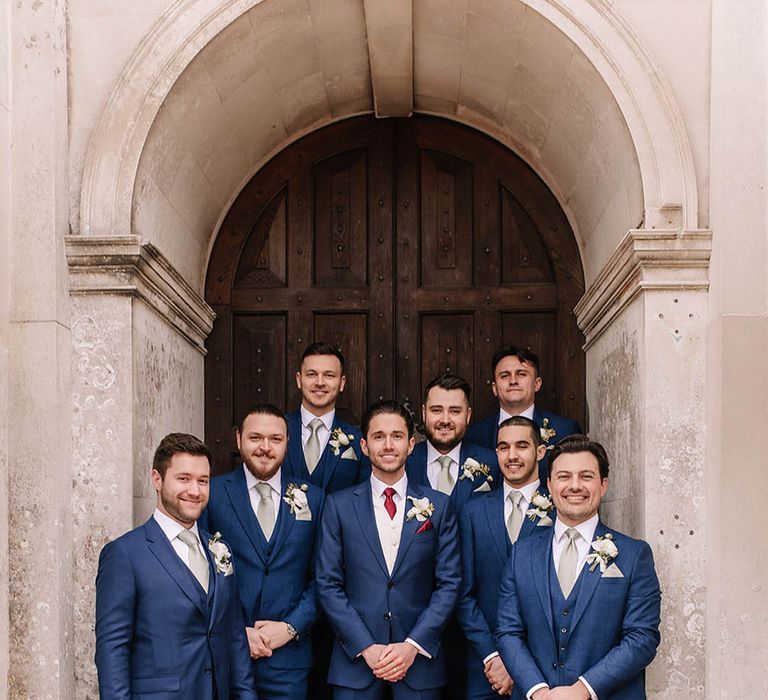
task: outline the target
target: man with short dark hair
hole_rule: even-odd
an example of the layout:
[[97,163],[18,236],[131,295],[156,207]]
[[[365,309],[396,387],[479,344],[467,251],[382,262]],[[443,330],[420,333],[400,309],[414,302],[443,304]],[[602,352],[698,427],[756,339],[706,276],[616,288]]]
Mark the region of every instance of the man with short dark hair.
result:
[[346,384],[345,359],[340,349],[329,343],[317,342],[310,345],[304,350],[296,376],[296,384],[302,395],[301,408],[286,415],[289,436],[287,467],[293,475],[321,487],[327,492],[332,492],[360,482],[367,474],[362,464],[359,443],[361,431],[339,418],[336,411],[336,403]]
[[322,522],[316,569],[318,599],[336,633],[328,679],[334,688],[334,700],[379,700],[388,685],[395,700],[437,700],[446,679],[445,664],[440,645],[442,632],[453,610],[460,584],[460,560],[454,512],[447,495],[410,482],[403,467],[414,443],[412,418],[399,403],[385,400],[371,406],[361,420],[363,452],[370,458],[372,473],[366,482],[328,496]]
[[282,410],[270,404],[257,404],[246,412],[236,432],[237,445],[243,461],[241,468],[213,479],[208,507],[200,520],[212,530],[223,532],[231,547],[239,575],[239,589],[254,668],[256,687],[260,698],[268,700],[303,700],[307,694],[307,683],[312,661],[310,633],[316,621],[316,607],[313,564],[316,535],[324,497],[322,490],[302,479],[297,479],[282,468],[287,446],[287,426]]
[[144,524],[104,546],[100,556],[96,587],[96,663],[101,697],[118,700],[146,697],[211,700],[257,700],[240,604],[229,550],[218,534],[212,536],[198,527],[197,521],[208,500],[211,454],[203,443],[191,434],[171,433],[162,440],[154,455],[152,481],[157,493],[157,507],[152,517]]
[[557,512],[556,525],[519,540],[513,548],[501,582],[496,640],[501,659],[515,683],[515,699],[550,700],[645,700],[644,670],[654,657],[660,640],[660,589],[649,544],[605,527],[597,513],[608,484],[609,461],[604,448],[584,435],[571,435],[554,447],[551,454],[549,488]]
[[538,462],[546,449],[542,443],[538,426],[528,418],[517,416],[507,419],[499,426],[497,452],[503,480],[502,488],[470,501],[461,513],[459,522],[462,547],[462,587],[456,615],[471,646],[466,655],[468,677],[465,698],[473,700],[488,700],[499,695],[509,695],[512,689],[512,681],[499,655],[493,635],[495,631],[499,585],[512,546],[518,539],[533,534],[539,527],[552,527],[554,513],[547,489],[541,485],[538,476]]
[[[469,426],[467,432],[467,440],[490,449],[496,449],[498,427],[505,419],[518,415],[522,415],[531,419],[539,426],[544,444],[550,448],[567,435],[581,433],[581,428],[576,421],[538,408],[535,404],[535,398],[542,385],[541,368],[538,356],[532,351],[515,346],[504,346],[494,354],[491,365],[493,379],[491,385],[492,390],[499,403],[499,409],[483,420]],[[544,457],[539,464],[539,478],[543,484],[547,480],[547,452]]]

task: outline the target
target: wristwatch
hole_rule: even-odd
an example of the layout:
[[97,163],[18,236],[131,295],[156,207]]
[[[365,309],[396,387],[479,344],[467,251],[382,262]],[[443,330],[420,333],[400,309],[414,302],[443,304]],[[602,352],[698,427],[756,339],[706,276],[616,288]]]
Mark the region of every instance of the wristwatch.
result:
[[297,630],[289,623],[285,622],[288,632],[295,641],[299,641],[299,634]]

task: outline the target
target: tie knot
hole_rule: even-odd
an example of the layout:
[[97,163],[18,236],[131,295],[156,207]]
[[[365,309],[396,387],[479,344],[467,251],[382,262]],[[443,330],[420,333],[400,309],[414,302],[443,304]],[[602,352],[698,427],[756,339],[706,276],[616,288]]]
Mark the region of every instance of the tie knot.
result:
[[448,455],[443,455],[439,457],[438,456],[437,460],[443,469],[447,469],[451,466],[453,459]]
[[323,421],[319,418],[314,418],[309,424],[308,426],[313,434],[316,435],[321,427],[324,425]]
[[272,487],[268,483],[264,482],[258,482],[255,487],[259,494],[262,499],[271,498]]
[[564,534],[571,542],[575,542],[580,536],[579,532],[576,528],[569,527]]
[[187,529],[183,529],[178,535],[178,539],[190,547],[197,547],[198,539],[194,533]]
[[396,492],[394,488],[390,487],[386,487],[383,492],[384,496],[388,498],[392,498]]
[[511,501],[515,507],[518,507],[523,497],[522,492],[515,490],[511,490],[508,497]]

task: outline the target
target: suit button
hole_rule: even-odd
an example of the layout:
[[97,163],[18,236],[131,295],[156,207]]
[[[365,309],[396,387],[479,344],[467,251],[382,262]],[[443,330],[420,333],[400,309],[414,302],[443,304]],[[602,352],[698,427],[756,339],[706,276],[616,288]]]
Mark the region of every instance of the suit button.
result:
[[211,608],[212,608],[213,602],[214,601],[210,600],[208,602],[208,607]]
[[564,668],[564,663],[562,662],[561,661],[559,665],[561,669]]
[[212,668],[210,667],[206,667],[204,670],[205,673],[207,674],[211,674],[212,672]]
[[562,612],[563,615],[566,616],[570,613],[569,612],[568,609],[564,609]]
[[554,669],[557,669],[557,662],[553,662],[552,665]]
[[568,629],[564,627],[560,629],[562,634],[567,634],[568,630]]
[[388,589],[392,589],[394,586],[394,582],[390,581],[389,581],[387,585]]
[[264,576],[268,576],[269,574],[269,569],[267,568],[265,568],[264,572]]
[[393,617],[392,613],[389,611],[383,615],[383,618],[388,621],[391,621]]
[[560,646],[560,650],[561,652],[565,652],[567,648],[563,645],[564,646]]

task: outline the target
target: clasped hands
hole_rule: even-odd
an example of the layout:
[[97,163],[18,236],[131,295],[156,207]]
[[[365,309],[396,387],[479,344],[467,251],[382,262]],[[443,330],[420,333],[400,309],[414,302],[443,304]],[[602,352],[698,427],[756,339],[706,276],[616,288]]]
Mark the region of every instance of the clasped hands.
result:
[[256,659],[264,657],[270,657],[275,650],[283,646],[293,639],[286,623],[282,621],[264,620],[257,620],[252,627],[245,627],[249,645],[251,658]]
[[404,642],[386,645],[382,644],[373,644],[363,650],[362,656],[377,678],[390,682],[396,682],[403,679],[418,654],[418,650],[412,644]]
[[591,696],[585,685],[579,679],[575,683],[569,686],[560,686],[553,688],[540,688],[531,695],[532,700],[590,700]]
[[500,696],[511,695],[514,683],[506,669],[500,657],[496,656],[487,661],[484,667],[484,672],[487,680],[494,691]]

